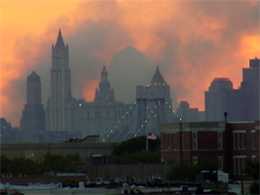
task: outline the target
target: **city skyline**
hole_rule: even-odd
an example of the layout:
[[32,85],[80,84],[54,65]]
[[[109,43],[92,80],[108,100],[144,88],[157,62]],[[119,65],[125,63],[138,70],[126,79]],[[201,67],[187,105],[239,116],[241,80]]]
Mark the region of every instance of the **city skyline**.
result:
[[[96,101],[95,98],[97,98],[97,91],[99,88],[99,82],[103,81],[102,80],[102,74],[104,74],[104,70],[107,71],[105,67],[109,65],[103,65],[102,68],[102,72],[99,67],[99,70],[97,71],[101,72],[101,79],[100,77],[100,81],[98,77],[94,84],[92,82],[92,86],[87,86],[91,88],[91,94],[92,95],[88,94],[89,96],[87,99],[84,93],[82,96],[76,97],[80,99],[84,100],[88,103],[94,102]],[[215,79],[216,80],[226,80],[231,83],[234,90],[235,90],[239,89],[241,83],[237,86],[236,86],[231,78],[225,77],[215,77],[209,84],[208,88],[205,89],[204,92],[208,92],[207,91],[211,86]],[[203,103],[203,109],[200,107],[196,107],[192,109],[199,109],[196,111],[200,111],[205,112],[206,110],[205,105],[206,97],[203,97],[204,102]],[[63,43],[63,37],[61,29],[59,29],[59,32],[57,37],[56,44],[59,42],[59,38],[60,40],[61,38]],[[31,70],[31,73],[29,74],[27,79],[31,77],[31,76],[35,74],[39,77],[37,73],[41,74],[36,70]],[[117,101],[127,103],[133,103],[137,100],[135,100],[132,102],[128,102],[121,99],[118,99],[116,95],[116,90],[115,92],[115,97],[114,97]],[[176,105],[179,105],[179,103],[186,102],[186,99],[178,99],[178,101]],[[50,97],[50,91],[47,91],[47,94],[40,95],[41,97],[44,96]],[[174,112],[178,113],[178,106],[174,108]],[[43,103],[44,104],[44,108],[46,108],[46,104],[47,100],[44,100]],[[195,119],[199,121],[202,119],[205,120],[205,115],[200,119]],[[143,85],[149,86],[149,84],[144,84],[149,82],[144,82]],[[255,58],[253,58],[251,59],[259,60],[256,56]],[[192,102],[187,102],[189,105],[190,107]],[[248,68],[249,66],[247,65],[242,68]],[[26,105],[26,99],[24,102],[24,105]],[[73,86],[71,90],[72,92],[73,90]],[[16,122],[15,124],[14,122],[15,126],[17,126]],[[157,71],[158,69],[159,65],[158,67],[157,65]],[[68,47],[67,43],[66,46],[67,47]],[[242,82],[242,78],[241,80],[240,82]],[[65,44],[65,40],[64,43],[62,44]],[[132,50],[132,48],[129,49]],[[138,85],[135,86],[138,87]],[[11,122],[13,122],[12,119]],[[6,116],[1,116],[4,117]]]
[[[153,66],[159,64],[163,73],[171,88],[175,90],[178,100],[186,100],[193,106],[203,108],[204,99],[203,94],[214,77],[230,77],[237,89],[241,79],[241,68],[246,66],[248,59],[259,56],[259,37],[257,28],[259,1],[240,1],[235,4],[231,2],[213,3],[188,2],[184,3],[164,1],[160,4],[135,3],[131,4],[114,1],[107,3],[87,3],[66,1],[62,3],[56,2],[52,4],[46,1],[36,4],[32,2],[24,6],[17,2],[12,5],[7,5],[4,1],[1,7],[4,21],[1,32],[1,41],[3,45],[0,54],[1,81],[0,115],[6,117],[13,122],[17,123],[21,113],[16,111],[21,109],[25,99],[24,88],[24,79],[30,70],[37,70],[44,83],[49,82],[48,71],[50,66],[49,55],[49,46],[56,38],[57,29],[61,27],[65,36],[71,47],[71,68],[75,71],[73,83],[77,96],[90,93],[87,89],[95,89],[100,69],[103,64],[108,64],[110,69],[113,56],[129,46],[141,52],[150,61]],[[144,77],[149,77],[151,71],[155,67],[145,66],[140,69]],[[45,7],[52,7],[47,14],[39,9],[39,5]],[[34,14],[34,18],[30,16],[30,9],[40,11]],[[147,10],[148,17],[143,17],[144,10]],[[49,89],[45,84],[43,95]],[[15,11],[21,20],[16,20]],[[21,12],[17,11],[18,8],[25,11]],[[193,14],[193,18],[187,16]],[[136,66],[133,71],[137,71]]]

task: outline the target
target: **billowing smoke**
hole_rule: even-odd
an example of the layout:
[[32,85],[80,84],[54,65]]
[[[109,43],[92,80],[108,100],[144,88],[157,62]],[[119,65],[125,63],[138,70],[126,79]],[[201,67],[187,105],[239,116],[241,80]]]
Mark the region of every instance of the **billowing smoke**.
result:
[[[102,65],[107,65],[110,71],[112,83],[115,87],[117,99],[130,101],[134,98],[134,85],[143,82],[147,82],[152,75],[155,65],[159,65],[162,72],[175,92],[178,100],[186,98],[193,106],[197,106],[203,109],[204,93],[213,77],[222,76],[230,77],[237,87],[241,79],[241,68],[247,64],[248,59],[260,54],[260,2],[251,0],[231,1],[173,1],[169,0],[155,1],[139,1],[135,0],[127,1],[114,0],[108,1],[77,1],[64,1],[64,11],[54,17],[47,17],[49,15],[54,15],[55,10],[35,13],[35,17],[39,14],[46,15],[46,20],[52,20],[40,29],[40,25],[31,27],[28,25],[23,33],[18,32],[20,27],[12,26],[13,34],[5,32],[6,28],[0,26],[0,37],[2,45],[0,51],[0,115],[5,116],[17,124],[24,99],[24,89],[26,75],[32,69],[37,70],[42,77],[44,90],[44,101],[48,98],[50,59],[50,45],[55,41],[58,28],[62,28],[64,36],[70,47],[73,90],[74,96],[83,97],[90,100],[93,96]],[[115,60],[125,48],[134,48],[145,56],[145,64],[137,65],[130,59],[128,65],[114,65]],[[120,90],[130,87],[129,91]],[[121,79],[127,74],[126,79]],[[51,5],[51,1],[46,3]]]

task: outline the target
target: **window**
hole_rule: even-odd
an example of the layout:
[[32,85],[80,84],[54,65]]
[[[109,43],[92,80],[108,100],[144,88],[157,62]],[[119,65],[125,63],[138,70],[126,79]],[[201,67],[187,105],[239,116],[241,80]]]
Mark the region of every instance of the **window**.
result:
[[247,141],[246,131],[234,131],[233,134],[233,146],[234,150],[240,150],[244,149],[242,150],[246,149]]
[[197,132],[192,132],[192,148],[193,150],[197,150],[198,149],[198,145]]
[[223,133],[222,132],[218,132],[218,149],[221,150],[223,149]]
[[251,144],[251,149],[254,150],[258,147],[256,145],[257,141],[257,137],[256,132],[252,130],[251,133],[251,140],[250,138]]
[[223,156],[218,156],[218,169],[223,170]]
[[245,173],[246,161],[246,156],[242,156],[243,155],[239,156],[234,156],[233,161],[233,169],[234,175],[241,175]]

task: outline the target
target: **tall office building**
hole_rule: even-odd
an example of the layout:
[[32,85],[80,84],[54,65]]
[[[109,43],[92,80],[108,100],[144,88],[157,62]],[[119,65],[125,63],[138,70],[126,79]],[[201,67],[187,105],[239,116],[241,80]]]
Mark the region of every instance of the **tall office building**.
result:
[[249,67],[243,69],[243,78],[239,91],[240,100],[241,108],[241,113],[240,120],[260,120],[260,59],[256,58],[252,59],[250,59],[249,63]]
[[27,83],[26,98],[27,100],[22,113],[21,123],[20,125],[23,130],[33,131],[34,130],[44,130],[45,128],[45,114],[42,102],[41,101],[41,82],[40,78],[38,74],[34,72],[32,72],[27,78]]
[[69,49],[68,45],[65,45],[62,34],[60,29],[57,38],[56,44],[52,46],[52,63],[51,70],[50,95],[47,104],[47,124],[48,130],[62,131],[66,131],[71,130],[72,126],[72,116],[71,118],[72,110],[71,105],[72,101],[71,90],[71,74],[69,64]]
[[249,67],[243,69],[243,75],[241,84],[238,89],[233,89],[233,85],[231,81],[227,79],[222,78],[213,80],[207,92],[205,92],[205,103],[206,119],[209,121],[219,121],[224,120],[224,112],[228,112],[228,120],[235,121],[239,121],[260,120],[260,59],[256,58],[249,60]]
[[150,83],[150,85],[146,86],[137,86],[136,91],[137,115],[137,125],[136,129],[140,129],[140,132],[143,134],[147,133],[147,131],[159,134],[159,127],[161,123],[171,122],[177,120],[176,115],[172,111],[172,102],[170,94],[170,87],[165,80],[161,74],[158,66],[155,72]]
[[224,121],[224,113],[229,111],[230,109],[229,108],[231,103],[231,99],[233,91],[233,85],[231,81],[227,78],[217,78],[212,81],[212,82],[207,92],[205,92],[205,101],[206,119],[209,121]]

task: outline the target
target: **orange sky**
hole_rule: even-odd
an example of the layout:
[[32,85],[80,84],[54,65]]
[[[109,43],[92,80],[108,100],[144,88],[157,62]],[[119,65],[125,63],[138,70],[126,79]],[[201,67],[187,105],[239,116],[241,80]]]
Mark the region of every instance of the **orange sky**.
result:
[[[236,7],[232,11],[222,9],[223,13],[214,15],[208,11],[213,5],[209,4],[205,5],[201,2],[191,1],[186,1],[181,5],[179,1],[163,0],[159,2],[147,0],[140,1],[134,0],[125,1],[121,0],[86,1],[82,0],[28,0],[24,1],[18,0],[0,0],[0,116],[5,116],[10,120],[18,124],[20,113],[17,108],[22,109],[23,99],[11,96],[15,93],[12,88],[12,82],[24,79],[28,71],[49,51],[43,46],[50,45],[56,36],[59,25],[66,29],[66,36],[67,40],[83,27],[91,22],[96,22],[104,24],[111,22],[124,30],[132,45],[153,59],[155,63],[169,64],[165,76],[173,88],[183,88],[177,95],[178,99],[186,99],[194,106],[203,107],[203,93],[213,78],[217,76],[231,77],[237,87],[241,79],[241,68],[247,65],[249,58],[260,55],[260,46],[259,23],[255,25],[255,29],[244,30],[241,26],[241,33],[232,36],[232,24],[239,26],[239,22],[251,25],[242,14],[249,15],[251,9],[259,8],[257,1],[244,1],[246,6],[230,5]],[[190,59],[200,51],[190,50],[190,44],[198,40],[217,46],[216,54],[208,54],[200,62],[200,58]],[[103,57],[109,60],[116,49],[112,43],[96,53],[96,57]],[[85,84],[83,95],[88,99],[94,94],[93,90],[96,83],[95,81]],[[204,78],[195,78],[204,71],[203,66],[212,66]],[[241,16],[241,21],[236,22],[236,8]],[[173,33],[178,42],[178,48],[170,48],[177,43],[172,39]],[[233,42],[228,43],[229,39],[225,37],[229,35]],[[177,57],[179,65],[174,65]],[[191,86],[192,82],[197,87]],[[246,9],[242,13],[240,9]],[[193,64],[197,64],[196,69]]]

